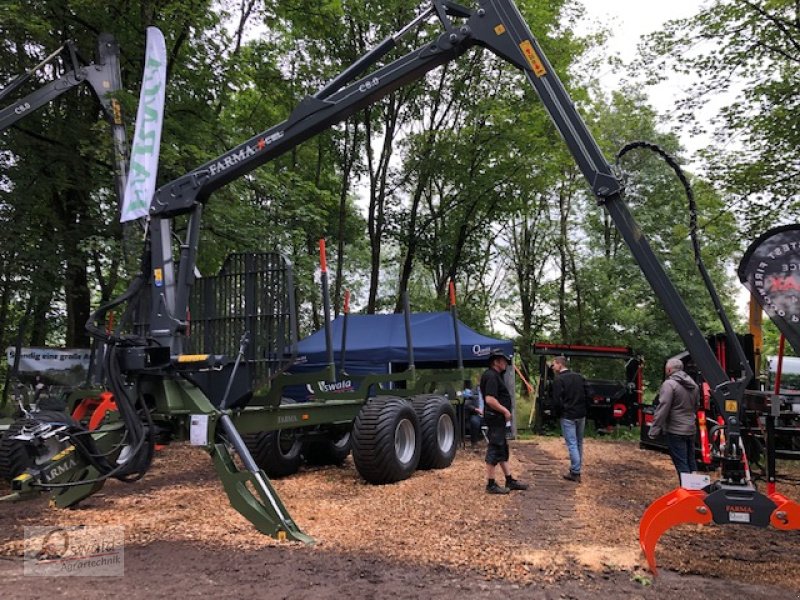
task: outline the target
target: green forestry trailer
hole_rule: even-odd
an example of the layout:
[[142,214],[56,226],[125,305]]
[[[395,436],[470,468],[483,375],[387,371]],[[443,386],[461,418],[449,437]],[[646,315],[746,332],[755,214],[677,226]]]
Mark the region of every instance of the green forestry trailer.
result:
[[[682,521],[729,523],[746,523],[788,529],[800,528],[800,507],[783,496],[760,494],[746,478],[746,460],[739,440],[743,393],[751,374],[741,351],[737,352],[746,376],[732,381],[724,372],[624,202],[621,176],[604,157],[513,0],[482,0],[473,8],[447,0],[431,0],[408,25],[386,39],[314,94],[303,99],[288,119],[256,135],[231,150],[160,188],[153,197],[141,272],[122,296],[96,312],[88,326],[93,335],[104,340],[107,382],[117,408],[116,419],[91,432],[65,429],[68,446],[39,471],[28,471],[13,481],[18,496],[32,490],[51,489],[59,505],[68,505],[96,491],[109,476],[128,481],[143,476],[150,463],[157,437],[163,433],[174,439],[191,436],[209,452],[234,507],[262,531],[280,538],[310,540],[293,522],[241,435],[272,431],[297,424],[314,425],[354,419],[354,429],[362,424],[371,432],[388,425],[396,439],[410,438],[415,414],[406,401],[395,396],[378,396],[362,403],[325,402],[300,405],[270,404],[252,409],[248,406],[250,392],[240,353],[235,361],[217,354],[187,355],[188,301],[195,277],[194,273],[203,209],[214,191],[407,84],[479,45],[518,68],[532,85],[599,203],[608,213],[705,378],[724,421],[728,443],[721,450],[721,477],[707,490],[677,490],[654,502],[642,518],[640,541],[651,566],[655,570],[654,548],[660,535],[670,526]],[[97,324],[111,307],[133,300],[150,282],[150,306],[146,333],[107,332]],[[398,59],[369,71],[406,33],[436,20],[442,28],[416,49]],[[706,271],[700,269],[733,348],[738,344]],[[177,262],[172,249],[173,223],[176,218],[188,219]]]

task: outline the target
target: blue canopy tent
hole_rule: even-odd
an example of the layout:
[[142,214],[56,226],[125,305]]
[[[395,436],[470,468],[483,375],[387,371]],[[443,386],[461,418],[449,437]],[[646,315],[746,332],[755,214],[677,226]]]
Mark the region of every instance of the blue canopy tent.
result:
[[[371,373],[390,373],[402,371],[408,367],[409,361],[406,339],[404,314],[389,314],[361,315],[348,315],[345,353],[344,372],[356,378]],[[449,312],[432,313],[414,313],[410,315],[411,339],[414,352],[414,364],[418,369],[453,368],[457,366],[457,350],[453,319]],[[513,351],[512,341],[491,338],[478,333],[463,323],[457,321],[463,363],[468,369],[486,366],[489,352],[496,347],[511,355]],[[327,366],[328,361],[324,330],[320,330],[299,342],[296,363],[289,371],[297,373],[320,370]],[[331,322],[331,334],[336,372],[342,371],[342,336],[344,328],[344,317],[340,316]],[[297,400],[306,400],[313,390],[303,390],[296,386],[285,389],[285,394]]]

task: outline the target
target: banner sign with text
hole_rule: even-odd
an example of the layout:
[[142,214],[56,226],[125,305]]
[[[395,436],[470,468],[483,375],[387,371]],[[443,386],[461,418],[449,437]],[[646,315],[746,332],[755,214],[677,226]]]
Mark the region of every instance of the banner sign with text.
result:
[[[79,348],[61,349],[38,347],[22,347],[19,354],[17,376],[20,380],[34,381],[37,377],[45,384],[75,385],[85,380],[90,365],[91,353],[90,349]],[[8,367],[12,369],[17,361],[16,348],[12,346],[5,349]]]
[[166,80],[166,49],[163,34],[156,27],[147,27],[147,45],[144,72],[136,121],[134,138],[131,151],[130,168],[123,200],[123,205],[120,221],[125,223],[148,215],[151,200],[154,194],[158,167],[160,142],[163,123]]

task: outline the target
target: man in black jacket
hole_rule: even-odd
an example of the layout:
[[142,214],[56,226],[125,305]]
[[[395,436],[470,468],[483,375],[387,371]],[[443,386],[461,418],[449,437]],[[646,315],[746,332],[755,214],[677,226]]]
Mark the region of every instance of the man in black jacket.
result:
[[[501,349],[493,349],[489,357],[489,367],[483,374],[480,381],[480,390],[484,400],[484,421],[487,428],[488,445],[485,459],[487,480],[486,492],[492,494],[507,494],[512,490],[526,490],[528,485],[520,482],[512,476],[508,462],[509,458],[509,449],[506,437],[506,425],[510,426],[512,405],[511,396],[505,384],[503,376],[511,361]],[[495,471],[498,463],[505,477],[505,486],[498,485],[495,479]]]
[[552,367],[556,375],[552,385],[553,399],[553,409],[556,415],[560,416],[560,422],[563,436],[565,440],[570,459],[570,468],[568,473],[564,475],[564,479],[580,483],[581,477],[583,441],[587,409],[587,401],[586,382],[582,375],[569,369],[565,357],[560,356],[553,359]]

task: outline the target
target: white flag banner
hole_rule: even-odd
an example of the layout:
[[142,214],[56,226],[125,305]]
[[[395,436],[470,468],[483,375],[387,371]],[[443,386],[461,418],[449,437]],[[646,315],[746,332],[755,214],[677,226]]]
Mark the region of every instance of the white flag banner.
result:
[[166,81],[166,49],[163,35],[157,27],[147,27],[145,65],[131,153],[130,165],[121,214],[120,221],[127,222],[147,215],[155,189],[159,157],[159,151],[164,112],[164,104]]

